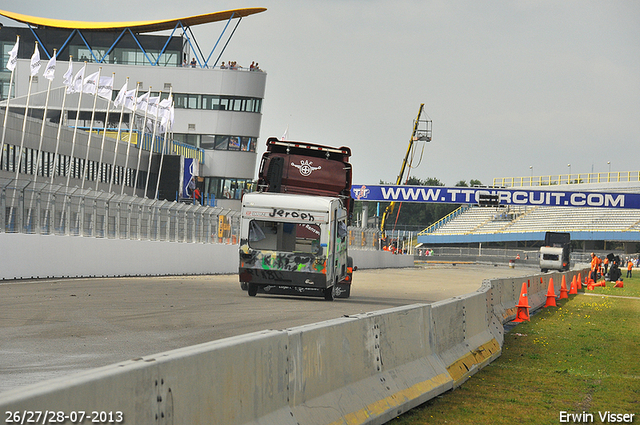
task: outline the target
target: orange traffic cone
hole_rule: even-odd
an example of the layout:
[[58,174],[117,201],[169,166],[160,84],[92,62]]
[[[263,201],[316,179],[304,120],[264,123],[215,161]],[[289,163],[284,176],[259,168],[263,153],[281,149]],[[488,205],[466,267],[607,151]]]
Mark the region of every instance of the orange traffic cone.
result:
[[582,287],[582,281],[581,274],[579,271],[577,279],[577,285],[578,287]]
[[556,297],[554,290],[553,281],[551,278],[548,289],[548,292],[546,296],[547,298],[545,306],[544,305],[545,308],[553,306],[557,306],[555,301]]
[[577,286],[576,277],[574,274],[571,285],[569,292],[569,295],[577,294]]
[[623,288],[623,281],[619,280],[615,283],[614,288]]
[[568,292],[566,284],[566,279],[565,275],[562,275],[561,287],[560,292],[560,299],[564,299],[568,298],[567,292]]
[[518,304],[516,305],[517,309],[516,318],[512,321],[518,323],[524,321],[530,321],[529,310],[528,298],[527,291],[527,283],[523,282],[520,296]]

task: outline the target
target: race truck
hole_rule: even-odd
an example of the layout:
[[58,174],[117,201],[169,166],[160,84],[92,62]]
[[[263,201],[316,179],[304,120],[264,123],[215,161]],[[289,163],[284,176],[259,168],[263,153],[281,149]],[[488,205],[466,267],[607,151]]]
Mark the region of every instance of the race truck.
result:
[[322,296],[327,300],[349,297],[354,266],[347,252],[348,238],[348,226],[353,205],[350,195],[351,181],[350,149],[346,147],[335,148],[303,142],[282,141],[271,137],[267,142],[267,149],[262,158],[258,177],[258,192],[247,194],[242,198],[239,277],[241,288],[247,290],[250,296],[255,296],[258,292],[276,294]]

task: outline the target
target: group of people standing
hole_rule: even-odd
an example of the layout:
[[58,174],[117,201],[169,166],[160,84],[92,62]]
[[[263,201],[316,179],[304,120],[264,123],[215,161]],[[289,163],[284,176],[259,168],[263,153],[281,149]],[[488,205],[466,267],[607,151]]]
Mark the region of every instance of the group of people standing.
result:
[[[222,62],[220,69],[228,69],[235,70],[242,69],[243,67],[239,65],[238,65],[236,61],[230,61],[225,64],[225,62]],[[258,64],[254,61],[253,60],[249,68],[249,71],[261,71]]]
[[[604,276],[610,273],[609,266],[612,272],[614,268],[621,268],[623,265],[621,259],[617,256],[610,254],[602,259],[593,253],[591,253],[591,277],[595,282],[599,273]],[[640,258],[635,259],[627,257],[626,262],[627,273],[626,275],[627,279],[632,277],[632,271],[634,266],[640,267]]]
[[[236,61],[230,61],[226,62],[222,62],[219,69],[228,69],[235,70],[242,69],[242,66],[238,65]],[[192,62],[187,62],[187,59],[184,59],[182,66],[187,67],[197,68],[197,62],[195,56],[191,61]],[[249,71],[261,71],[259,64],[254,61],[253,60],[249,68]]]

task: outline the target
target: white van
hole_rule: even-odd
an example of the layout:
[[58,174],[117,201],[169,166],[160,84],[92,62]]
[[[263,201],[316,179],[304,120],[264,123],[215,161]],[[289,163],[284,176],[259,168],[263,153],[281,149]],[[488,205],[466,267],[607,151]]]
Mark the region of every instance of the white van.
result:
[[347,213],[340,199],[329,197],[300,195],[265,192],[245,194],[242,200],[241,221],[239,276],[241,287],[248,290],[249,296],[254,296],[259,292],[278,294],[324,296],[328,301],[336,297],[345,298],[350,295],[351,267],[347,254]]
[[550,270],[566,271],[570,269],[569,250],[567,247],[551,247],[545,246],[540,248],[540,267],[542,272],[545,273]]

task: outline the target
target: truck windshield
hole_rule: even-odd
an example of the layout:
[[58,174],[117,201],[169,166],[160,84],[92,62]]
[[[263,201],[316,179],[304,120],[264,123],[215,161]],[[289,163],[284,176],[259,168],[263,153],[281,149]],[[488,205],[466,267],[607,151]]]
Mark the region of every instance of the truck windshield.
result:
[[249,225],[249,246],[254,249],[263,250],[294,252],[301,252],[319,255],[322,251],[320,244],[320,239],[321,231],[320,226],[315,224],[299,223],[289,223],[273,221],[256,220],[252,220]]

